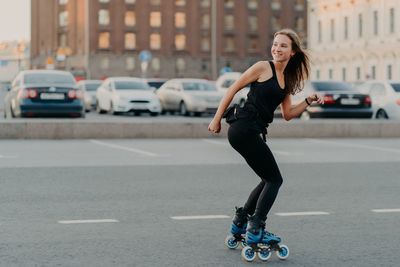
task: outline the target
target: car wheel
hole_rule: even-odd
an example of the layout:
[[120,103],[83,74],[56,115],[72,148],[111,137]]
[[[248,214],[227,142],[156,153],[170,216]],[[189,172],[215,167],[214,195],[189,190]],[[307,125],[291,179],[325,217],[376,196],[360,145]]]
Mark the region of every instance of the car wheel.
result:
[[194,114],[196,117],[200,117],[202,114],[202,112],[194,112]]
[[305,111],[301,114],[300,119],[305,120],[310,120],[311,118],[311,117],[308,111]]
[[155,117],[159,115],[159,113],[157,112],[152,112],[149,114],[153,117]]
[[105,112],[106,111],[102,110],[98,102],[96,104],[96,112],[99,114],[104,114]]
[[189,111],[188,113],[186,105],[183,101],[180,103],[179,109],[180,111],[180,115],[184,116],[188,116],[189,115]]
[[386,110],[381,109],[379,110],[378,110],[376,115],[376,119],[387,119],[389,118],[386,112],[384,111]]

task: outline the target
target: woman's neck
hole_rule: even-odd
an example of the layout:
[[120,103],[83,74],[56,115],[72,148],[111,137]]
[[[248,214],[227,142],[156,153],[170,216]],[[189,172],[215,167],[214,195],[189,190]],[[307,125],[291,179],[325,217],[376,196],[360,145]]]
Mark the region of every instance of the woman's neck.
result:
[[288,63],[288,61],[280,61],[282,62],[273,61],[275,66],[275,69],[277,73],[283,74],[286,67]]

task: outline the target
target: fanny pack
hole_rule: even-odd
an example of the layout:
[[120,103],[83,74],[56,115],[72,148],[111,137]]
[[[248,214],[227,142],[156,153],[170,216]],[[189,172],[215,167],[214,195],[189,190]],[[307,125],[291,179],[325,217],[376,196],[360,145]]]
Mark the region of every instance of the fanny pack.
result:
[[229,124],[230,124],[237,120],[238,118],[237,116],[239,108],[240,108],[239,104],[234,104],[226,109],[226,110],[223,114],[222,118],[225,118],[225,121]]

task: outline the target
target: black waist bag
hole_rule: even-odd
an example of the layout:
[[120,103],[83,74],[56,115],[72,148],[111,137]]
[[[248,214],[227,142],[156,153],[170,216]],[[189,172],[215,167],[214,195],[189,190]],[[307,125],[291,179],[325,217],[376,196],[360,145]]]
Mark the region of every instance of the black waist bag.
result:
[[237,104],[235,104],[231,106],[227,108],[228,109],[224,112],[222,117],[226,119],[225,120],[229,125],[238,119],[237,114],[238,116],[239,105]]

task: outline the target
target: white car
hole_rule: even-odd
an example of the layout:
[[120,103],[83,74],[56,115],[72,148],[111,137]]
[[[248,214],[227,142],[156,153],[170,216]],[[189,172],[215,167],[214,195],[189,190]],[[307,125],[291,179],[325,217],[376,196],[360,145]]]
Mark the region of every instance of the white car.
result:
[[177,110],[182,116],[187,116],[193,113],[195,116],[199,116],[203,113],[215,113],[222,98],[223,94],[217,91],[214,83],[203,79],[171,79],[165,83],[157,90],[157,94],[161,102],[163,113],[168,111],[173,113]]
[[154,89],[149,86],[144,79],[127,77],[113,77],[105,80],[97,90],[96,93],[96,109],[98,113],[103,113],[108,112],[114,114],[118,114],[130,112],[133,112],[137,115],[144,112],[149,113],[153,116],[157,116],[161,111],[161,105]]
[[86,112],[89,112],[91,109],[96,107],[96,92],[97,88],[101,85],[102,81],[100,80],[82,80],[78,82],[79,89],[82,90],[83,94],[83,98]]
[[[227,72],[217,78],[216,82],[216,86],[219,91],[223,93],[225,93],[232,84],[237,80],[238,80],[242,73],[238,72]],[[240,104],[238,105],[243,106],[246,99],[247,99],[247,95],[250,89],[248,86],[238,91],[231,103],[231,105],[236,104]]]
[[359,85],[354,89],[356,89],[363,93],[369,94],[371,98],[372,102],[373,114],[373,118],[380,119],[400,119],[400,81],[383,81],[371,80]]

